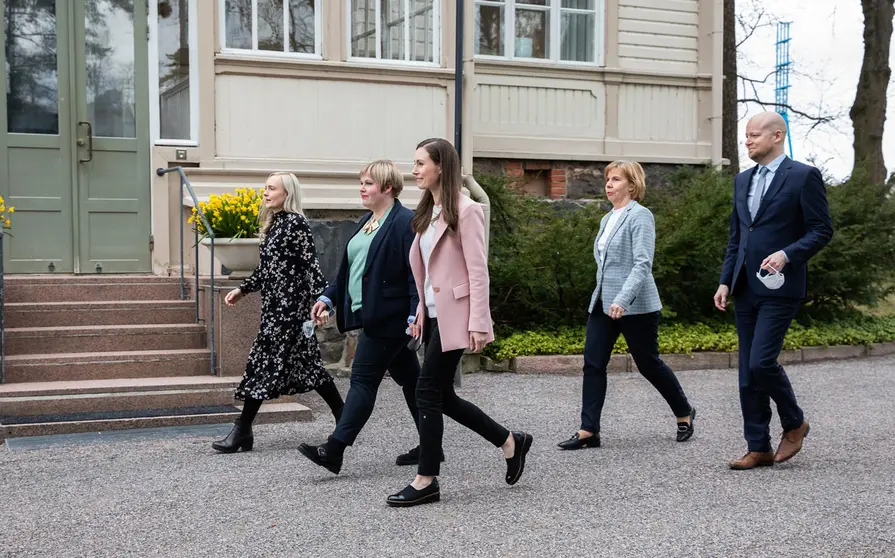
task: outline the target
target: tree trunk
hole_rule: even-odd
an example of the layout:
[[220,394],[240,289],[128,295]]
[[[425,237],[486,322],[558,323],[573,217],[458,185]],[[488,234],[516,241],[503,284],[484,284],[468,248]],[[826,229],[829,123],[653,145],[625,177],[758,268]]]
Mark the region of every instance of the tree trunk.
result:
[[722,157],[730,160],[729,171],[734,174],[739,172],[738,135],[737,67],[735,0],[723,0],[723,71],[724,79],[722,89]]
[[853,173],[865,164],[869,178],[878,183],[884,182],[886,178],[886,169],[883,154],[883,133],[886,116],[887,88],[891,73],[889,63],[890,44],[893,31],[893,17],[895,17],[895,0],[861,0],[864,17],[864,54],[855,101],[850,112],[854,130],[854,166]]

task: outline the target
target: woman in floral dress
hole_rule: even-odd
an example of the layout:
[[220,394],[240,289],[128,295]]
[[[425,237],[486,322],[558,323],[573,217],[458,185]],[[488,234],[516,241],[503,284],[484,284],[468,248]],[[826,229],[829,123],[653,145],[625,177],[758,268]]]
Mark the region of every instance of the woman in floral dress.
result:
[[326,283],[317,258],[311,230],[301,208],[298,179],[292,173],[274,173],[266,181],[260,215],[261,224],[260,262],[251,275],[237,288],[226,294],[225,303],[231,307],[246,294],[260,290],[262,295],[261,326],[250,352],[242,382],[236,389],[235,398],[244,401],[242,412],[227,437],[211,444],[215,450],[226,453],[251,450],[253,446],[252,423],[263,401],[314,390],[323,397],[338,421],[344,403],[332,378],[324,368],[315,335],[308,337],[303,334],[303,323],[309,319],[315,300],[325,289]]

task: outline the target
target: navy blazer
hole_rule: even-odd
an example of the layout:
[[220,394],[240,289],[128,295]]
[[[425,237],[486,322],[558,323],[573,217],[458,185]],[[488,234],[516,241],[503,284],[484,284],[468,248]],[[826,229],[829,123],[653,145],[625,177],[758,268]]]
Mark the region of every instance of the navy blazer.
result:
[[[363,323],[359,323],[351,309],[351,303],[348,292],[348,279],[349,267],[347,244],[344,252],[335,283],[330,285],[323,294],[333,302],[336,313],[337,326],[340,332],[362,328],[367,335],[373,337],[405,337],[409,317],[415,315],[419,302],[419,298],[409,261],[410,248],[415,235],[410,224],[414,213],[396,200],[394,206],[374,237],[368,252],[366,269],[363,276],[361,312]],[[358,223],[352,237],[372,218],[372,213],[367,213]]]
[[[762,200],[754,219],[750,218],[747,197],[756,166],[737,175],[734,182],[734,205],[730,220],[730,235],[721,275],[720,284],[728,285],[732,294],[742,269],[745,268],[748,285],[754,293],[762,296],[783,297],[805,299],[807,289],[807,261],[831,240],[833,231],[824,184],[819,169],[785,157],[780,165]],[[779,290],[768,289],[756,276],[763,259],[780,250],[784,250],[790,261],[783,268],[785,283]]]

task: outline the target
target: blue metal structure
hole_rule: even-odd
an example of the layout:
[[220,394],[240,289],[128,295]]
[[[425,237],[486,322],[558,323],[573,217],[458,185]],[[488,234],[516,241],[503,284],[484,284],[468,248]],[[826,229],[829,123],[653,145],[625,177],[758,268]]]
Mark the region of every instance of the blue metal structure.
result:
[[778,22],[777,29],[775,79],[775,96],[776,110],[783,118],[787,126],[787,138],[789,150],[789,157],[793,158],[792,141],[792,135],[789,131],[788,104],[788,93],[790,86],[790,71],[792,63],[790,56],[790,28],[791,22]]

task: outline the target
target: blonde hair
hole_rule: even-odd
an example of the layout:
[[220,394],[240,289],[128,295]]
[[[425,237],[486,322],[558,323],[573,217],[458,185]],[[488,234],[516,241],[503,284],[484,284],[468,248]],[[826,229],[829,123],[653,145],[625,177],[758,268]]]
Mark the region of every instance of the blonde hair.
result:
[[604,179],[608,181],[609,173],[614,170],[620,170],[622,175],[629,184],[630,188],[629,192],[632,200],[641,201],[645,196],[645,191],[646,187],[645,180],[645,173],[642,167],[639,163],[632,161],[614,161],[607,165],[604,171]]
[[[274,172],[269,175],[268,180],[273,177],[278,177],[286,193],[286,198],[282,210],[287,213],[296,213],[304,216],[302,208],[300,189],[300,183],[297,177],[293,173],[287,172]],[[259,220],[260,224],[259,237],[263,239],[272,223],[275,212],[269,209],[262,204],[259,213]]]
[[359,176],[362,178],[368,176],[379,186],[381,191],[390,186],[392,189],[391,193],[393,198],[397,199],[403,190],[403,175],[395,164],[389,160],[376,160],[365,166],[360,172]]

